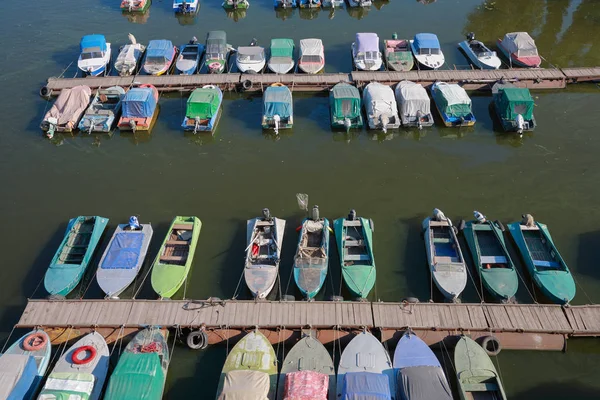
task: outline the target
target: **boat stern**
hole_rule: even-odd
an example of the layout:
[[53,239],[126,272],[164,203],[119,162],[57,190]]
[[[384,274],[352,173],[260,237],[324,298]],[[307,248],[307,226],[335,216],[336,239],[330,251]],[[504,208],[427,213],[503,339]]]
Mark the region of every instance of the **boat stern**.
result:
[[259,299],[265,299],[274,287],[277,277],[278,268],[271,265],[253,265],[245,268],[244,275],[246,283],[253,296]]

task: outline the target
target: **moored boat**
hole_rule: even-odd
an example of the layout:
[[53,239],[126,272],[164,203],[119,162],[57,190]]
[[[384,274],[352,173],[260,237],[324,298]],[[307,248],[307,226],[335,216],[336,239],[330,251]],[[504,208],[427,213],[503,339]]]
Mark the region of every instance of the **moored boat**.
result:
[[129,343],[121,355],[115,368],[110,377],[103,400],[120,400],[132,398],[139,400],[158,400],[162,399],[170,358],[168,346],[164,336],[158,327],[150,327],[139,332]]
[[180,14],[192,14],[197,12],[199,8],[199,0],[173,0],[173,8],[172,6],[174,12]]
[[78,67],[83,73],[84,75],[95,76],[106,74],[111,60],[111,44],[106,42],[104,35],[94,34],[92,35],[87,35],[82,38],[80,44],[80,55],[77,63]]
[[186,114],[182,126],[185,131],[192,131],[195,133],[204,131],[214,133],[221,115],[221,106],[223,95],[222,91],[217,86],[211,85],[207,85],[201,88],[194,89],[187,101],[186,110]]
[[524,214],[522,222],[515,222],[508,225],[511,234],[534,282],[549,299],[558,304],[567,304],[574,298],[576,291],[575,282],[566,263],[558,251],[546,225],[535,221],[530,214]]
[[373,237],[374,225],[372,220],[361,217],[357,217],[355,210],[351,210],[347,217],[336,219],[333,224],[339,255],[343,279],[347,287],[353,295],[362,299],[366,298],[375,284],[376,276],[375,262],[373,252]]
[[463,41],[458,44],[459,48],[462,49],[465,54],[471,62],[472,64],[481,69],[498,69],[501,65],[501,60],[497,57],[496,52],[491,50],[481,42],[475,39],[474,33],[470,33],[467,36],[467,40]]
[[501,81],[494,84],[492,88],[493,104],[494,110],[505,132],[516,132],[521,134],[525,131],[531,131],[535,129],[536,123],[533,113],[534,105],[534,101],[530,93],[528,88],[518,88],[510,83]]
[[94,252],[109,221],[107,218],[96,216],[79,216],[70,220],[66,229],[65,235],[55,254],[45,275],[44,280],[44,285],[46,290],[50,295],[59,296],[66,296],[78,285],[84,274],[93,256]]
[[379,37],[374,33],[357,33],[356,36],[355,42],[352,43],[352,52],[354,65],[359,70],[377,71],[382,67],[382,60],[381,53],[379,49]]
[[394,129],[400,127],[400,120],[398,113],[397,105],[393,91],[389,86],[376,82],[371,82],[363,89],[363,102],[366,112],[369,129],[377,129],[381,130],[385,133],[389,129]]
[[348,5],[351,7],[369,7],[373,5],[372,0],[348,0]]
[[272,39],[270,47],[270,57],[267,65],[270,70],[278,74],[283,74],[287,73],[294,68],[295,62],[293,56],[295,46],[293,39],[280,38],[276,39]]
[[255,45],[248,46],[239,46],[236,53],[236,65],[241,73],[260,73],[264,68],[266,63],[265,56],[265,51],[263,47]]
[[341,7],[345,4],[344,0],[322,0],[322,7],[325,8],[332,8]]
[[136,38],[132,34],[128,34],[130,43],[121,47],[117,58],[114,64],[114,67],[120,76],[129,76],[135,73],[141,60],[146,48],[144,45],[137,43]]
[[449,127],[473,126],[476,121],[475,117],[472,112],[472,107],[471,100],[464,89],[457,84],[451,84],[443,82],[436,82],[431,87],[432,98],[441,117],[445,125]]
[[321,39],[302,39],[300,42],[300,54],[298,66],[304,73],[315,74],[323,70],[325,64],[324,47]]
[[108,371],[110,356],[107,344],[103,336],[96,332],[92,332],[79,340],[63,353],[47,378],[40,394],[37,400],[76,399],[99,400]]
[[249,8],[250,4],[248,0],[224,0],[221,6],[227,10],[232,10],[245,9]]
[[511,67],[514,66],[526,68],[538,68],[541,64],[541,58],[538,54],[537,47],[533,38],[526,32],[514,32],[505,34],[504,39],[498,39],[497,44],[504,56],[509,60]]
[[507,302],[514,297],[518,288],[518,277],[516,269],[506,246],[503,232],[505,227],[498,221],[490,221],[482,214],[475,210],[474,215],[476,219],[465,223],[463,233],[470,250],[471,255],[476,269],[483,284],[490,294],[502,301]]
[[454,352],[454,363],[458,384],[458,390],[461,400],[482,399],[490,399],[505,400],[507,399],[499,376],[493,363],[483,348],[467,336],[462,336],[456,345]]
[[201,57],[204,52],[204,45],[198,43],[195,37],[188,43],[179,47],[179,54],[177,58],[176,65],[176,69],[180,74],[185,75],[190,75],[195,73],[198,69],[199,64]]
[[145,58],[142,67],[143,71],[148,74],[158,76],[168,73],[168,72],[172,65],[177,53],[177,48],[173,46],[172,42],[169,40],[151,40],[147,46]]
[[120,6],[121,10],[125,12],[138,12],[143,13],[149,8],[151,4],[151,0],[122,0]]
[[297,0],[274,0],[274,8],[281,8],[285,9],[286,8],[293,8],[297,7]]
[[53,138],[55,132],[72,132],[77,128],[78,124],[86,109],[90,101],[91,89],[87,86],[76,86],[70,89],[63,89],[58,97],[50,109],[45,115],[40,126],[42,130],[49,139]]
[[205,64],[208,70],[208,73],[221,73],[225,70],[228,57],[229,57],[230,49],[226,42],[226,33],[223,31],[210,31],[207,35]]
[[408,71],[412,69],[414,65],[414,61],[410,46],[410,41],[405,39],[398,39],[396,34],[394,32],[393,39],[389,40],[384,40],[385,56],[386,64],[389,69],[395,71]]
[[276,83],[266,88],[263,95],[263,110],[262,125],[263,129],[273,129],[277,135],[280,129],[288,129],[293,127],[293,106],[292,93],[286,86]]
[[126,93],[122,103],[122,114],[117,125],[121,131],[149,131],[158,114],[158,109],[157,105],[158,99],[158,91],[153,85],[141,85],[140,87],[131,89]]
[[140,224],[136,216],[131,216],[129,224],[119,224],[110,240],[100,261],[96,274],[98,284],[105,294],[107,298],[117,298],[135,279],[142,267],[144,263],[149,245],[153,234],[153,230],[151,224]]
[[317,8],[321,7],[321,0],[299,0],[299,7],[302,8]]
[[431,101],[425,89],[420,84],[409,81],[401,81],[396,85],[395,92],[395,97],[397,102],[402,125],[406,127],[417,127],[419,128],[432,126],[434,122],[430,105]]
[[111,131],[117,116],[121,110],[122,100],[125,96],[125,92],[123,88],[119,86],[114,86],[106,89],[99,88],[81,120],[78,125],[80,131],[89,133],[96,132],[102,132],[107,133]]
[[453,226],[451,220],[444,215],[437,207],[433,212],[432,216],[425,219],[422,224],[423,235],[425,243],[428,264],[431,274],[432,279],[441,293],[448,299],[457,302],[460,295],[466,287],[467,279],[467,267],[456,234],[456,227]]
[[161,298],[170,298],[179,290],[186,280],[192,264],[202,224],[200,220],[194,216],[176,216],[172,222],[155,260],[152,266],[151,283],[154,290]]
[[359,91],[355,86],[343,82],[335,85],[329,95],[331,122],[332,128],[339,128],[348,130],[354,128],[363,128],[363,120],[361,108],[361,99]]
[[262,216],[251,219],[247,221],[247,243],[244,272],[244,278],[249,289],[255,298],[264,299],[270,293],[274,286],[278,275],[284,232],[286,221],[282,219],[271,216],[269,209],[266,208],[262,210]]
[[419,33],[414,36],[414,39],[410,41],[411,49],[414,56],[418,63],[423,67],[429,69],[437,69],[442,67],[445,62],[445,58],[440,46],[439,40],[435,34],[429,33]]

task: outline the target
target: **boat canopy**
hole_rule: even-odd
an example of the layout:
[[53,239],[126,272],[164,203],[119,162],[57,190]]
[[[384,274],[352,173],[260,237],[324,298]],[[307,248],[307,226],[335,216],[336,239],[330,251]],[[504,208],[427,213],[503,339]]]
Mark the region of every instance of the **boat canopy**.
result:
[[417,51],[418,55],[429,54],[440,54],[440,44],[438,39],[436,35],[431,33],[419,33],[414,36],[414,46]]
[[209,56],[209,58],[216,58],[216,55],[225,53],[227,50],[226,37],[226,33],[223,31],[212,31],[207,34],[206,52]]
[[242,47],[238,47],[237,52],[237,57],[240,62],[253,62],[251,61],[258,62],[264,60],[264,48],[259,46],[244,46]]
[[5,399],[23,399],[25,398],[38,374],[36,361],[34,357],[22,354],[9,354],[0,355],[0,398]]
[[502,119],[515,120],[518,114],[522,115],[525,120],[531,120],[533,117],[534,101],[530,94],[529,90],[525,88],[507,87],[505,88],[501,88],[496,96],[495,100],[498,104],[498,110],[500,110],[501,116]]
[[287,373],[285,380],[284,399],[322,400],[327,400],[327,396],[329,383],[329,376],[325,374],[309,370],[304,370],[302,371]]
[[268,398],[270,387],[270,378],[268,374],[260,371],[246,370],[234,370],[226,373],[223,389],[217,400],[264,400]]
[[514,32],[505,34],[504,38],[502,41],[502,46],[506,49],[512,54],[517,53],[517,57],[537,56],[538,54],[537,48],[534,39],[526,32]]
[[219,112],[220,100],[218,89],[211,88],[198,88],[193,91],[187,101],[186,117],[191,118],[210,119]]
[[143,231],[119,232],[114,238],[101,266],[102,269],[132,269],[136,268],[139,259],[144,237]]
[[419,110],[423,115],[427,115],[431,113],[430,108],[430,99],[426,91],[423,86],[417,83],[409,81],[401,81],[398,85],[399,90],[397,91],[398,95],[398,100],[400,104],[400,112],[404,115],[409,115],[411,116],[416,115]]
[[342,83],[334,86],[332,92],[332,96],[330,96],[330,104],[334,117],[339,119],[348,118],[354,118],[361,114],[361,103],[360,94],[357,88],[349,84]]
[[148,400],[160,399],[162,396],[165,376],[158,353],[134,353],[126,352],[122,354],[116,367],[110,378],[108,386],[103,400],[123,400],[127,399]]
[[162,59],[166,61],[172,59],[174,46],[170,40],[151,40],[148,45],[147,49],[146,60],[152,59],[154,60],[158,59]]
[[323,51],[323,45],[321,39],[302,39],[300,42],[301,52],[303,56],[308,55],[316,55],[321,56]]
[[154,97],[154,92],[153,88],[133,88],[127,92],[123,100],[122,112],[123,116],[144,118],[151,117],[154,113],[156,106],[156,101]]
[[292,114],[292,95],[289,89],[284,86],[269,86],[264,93],[264,107],[263,111],[265,116],[270,117],[277,115],[284,118],[290,117]]
[[441,82],[437,84],[437,90],[433,91],[433,95],[440,110],[450,117],[458,117],[456,118],[464,117],[471,114],[471,100],[464,89],[458,85]]
[[287,39],[280,38],[276,39],[272,39],[270,48],[271,52],[271,57],[289,57],[289,58],[293,57],[293,53],[295,45],[293,39]]
[[344,376],[344,380],[342,398],[346,400],[391,400],[391,396],[390,385],[388,376],[380,373],[362,372],[347,372]]
[[375,52],[379,52],[379,38],[377,34],[373,33],[356,33],[356,44],[357,52],[360,53]]
[[398,392],[401,393],[400,397],[415,400],[428,400],[432,399],[441,400],[453,400],[452,393],[442,368],[438,366],[416,366],[400,369],[397,380]]
[[103,52],[107,51],[107,44],[106,40],[104,36],[99,34],[89,35],[83,36],[81,40],[80,45],[81,52]]

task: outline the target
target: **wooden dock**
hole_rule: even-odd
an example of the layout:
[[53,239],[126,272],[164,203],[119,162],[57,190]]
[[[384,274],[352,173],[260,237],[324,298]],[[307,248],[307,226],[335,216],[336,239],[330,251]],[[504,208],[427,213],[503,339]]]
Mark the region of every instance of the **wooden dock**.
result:
[[262,91],[266,87],[275,83],[283,83],[293,91],[317,92],[330,89],[339,82],[349,82],[361,87],[373,81],[394,85],[403,80],[415,81],[427,86],[437,81],[441,81],[460,84],[468,90],[490,90],[493,83],[501,79],[512,82],[518,86],[533,89],[552,89],[563,88],[570,83],[600,81],[600,66],[591,68],[579,68],[523,69],[519,68],[492,70],[419,70],[403,72],[379,71],[374,72],[356,71],[349,73],[328,73],[312,75],[304,74],[292,74],[278,75],[269,73],[255,74],[228,73],[222,74],[169,75],[163,76],[138,75],[127,77],[110,76],[104,77],[69,78],[50,78],[40,92],[51,96],[59,94],[61,90],[80,85],[86,85],[95,90],[101,87],[121,86],[126,88],[143,84],[153,84],[160,92],[187,92],[205,85],[215,85],[226,91]]
[[94,330],[103,334],[110,342],[151,325],[166,328],[201,329],[206,330],[210,344],[239,339],[248,331],[258,328],[274,343],[298,339],[303,330],[313,330],[322,343],[330,343],[364,329],[379,331],[382,341],[395,342],[406,329],[411,328],[430,345],[463,333],[476,337],[495,335],[505,348],[563,350],[566,338],[600,336],[600,305],[572,306],[529,304],[478,304],[347,302],[221,301],[181,300],[166,301],[152,300],[29,300],[16,328],[42,327],[49,333],[54,343],[70,340]]

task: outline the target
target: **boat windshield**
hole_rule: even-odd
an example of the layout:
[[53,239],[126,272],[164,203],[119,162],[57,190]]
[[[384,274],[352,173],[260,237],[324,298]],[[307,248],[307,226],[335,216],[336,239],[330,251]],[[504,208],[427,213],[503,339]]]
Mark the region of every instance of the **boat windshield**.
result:
[[160,64],[165,63],[165,58],[161,56],[148,56],[146,62],[148,64]]
[[239,54],[238,57],[240,62],[259,62],[264,60],[264,58],[263,54]]
[[198,58],[198,54],[196,53],[188,52],[190,53],[183,53],[182,55],[182,59],[187,60],[195,60]]
[[214,59],[220,60],[224,59],[224,55],[221,53],[207,53],[207,59],[210,60],[216,60]]
[[428,54],[435,55],[439,55],[441,52],[439,48],[420,48],[419,50],[419,54],[422,55],[430,55]]
[[303,55],[301,58],[301,63],[322,63],[322,61],[321,56],[317,55]]
[[341,102],[341,108],[342,114],[346,117],[352,117],[354,116],[353,109],[353,101],[350,99],[343,99]]
[[362,52],[357,54],[357,59],[362,60],[374,60],[379,58],[378,56],[379,52],[373,51],[371,52]]
[[84,60],[100,58],[102,58],[102,53],[97,51],[92,51],[94,52],[87,52],[81,53],[81,59]]

